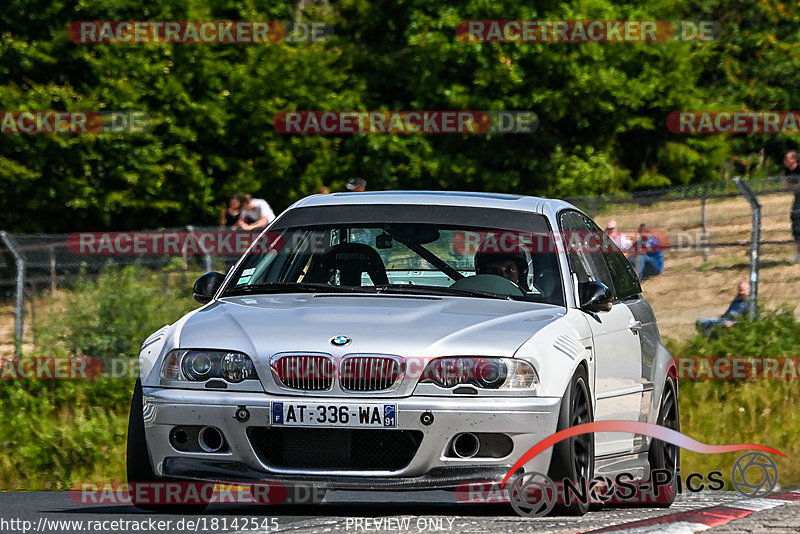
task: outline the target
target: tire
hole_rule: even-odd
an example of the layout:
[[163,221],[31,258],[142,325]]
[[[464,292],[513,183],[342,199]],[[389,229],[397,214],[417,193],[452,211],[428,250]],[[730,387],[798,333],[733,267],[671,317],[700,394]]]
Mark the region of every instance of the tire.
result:
[[[649,480],[653,481],[653,471],[657,469],[670,471],[673,480],[669,487],[660,486],[659,496],[661,491],[668,490],[667,500],[651,505],[642,506],[666,508],[670,507],[674,501],[678,491],[677,477],[680,464],[680,450],[678,446],[655,439],[652,439],[648,453],[648,459],[650,467],[650,475]],[[680,429],[677,387],[674,379],[670,377],[666,381],[659,405],[657,424],[676,431]],[[662,496],[659,501],[663,500]]]
[[[143,398],[141,381],[137,379],[132,399],[129,420],[127,446],[127,482],[132,483],[140,483],[160,482],[166,480],[157,476],[153,473],[146,440],[143,417]],[[165,505],[132,503],[139,509],[154,512],[190,514],[198,514],[203,512],[208,508],[206,504],[194,505]]]
[[[594,475],[594,457],[595,449],[594,434],[590,433],[568,438],[554,445],[548,477],[558,485],[564,480],[579,481],[583,477],[588,483]],[[594,421],[587,374],[584,367],[580,366],[573,376],[561,402],[557,430],[561,431],[577,425]],[[562,515],[583,516],[589,509],[589,503],[573,502],[567,504],[555,504],[551,515]]]

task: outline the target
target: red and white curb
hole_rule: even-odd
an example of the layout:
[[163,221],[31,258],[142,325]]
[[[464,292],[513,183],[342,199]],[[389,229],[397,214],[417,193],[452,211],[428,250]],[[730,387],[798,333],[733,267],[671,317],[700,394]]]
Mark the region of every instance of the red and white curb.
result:
[[634,534],[664,533],[673,534],[686,534],[705,531],[710,529],[750,515],[756,512],[773,508],[794,502],[800,501],[800,490],[775,494],[762,498],[747,499],[730,503],[671,514],[588,531],[594,533],[621,531]]

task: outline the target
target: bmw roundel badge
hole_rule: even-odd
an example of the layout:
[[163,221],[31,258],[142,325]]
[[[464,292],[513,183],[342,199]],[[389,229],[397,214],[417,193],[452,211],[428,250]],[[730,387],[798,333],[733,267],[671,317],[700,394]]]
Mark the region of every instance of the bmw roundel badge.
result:
[[336,346],[344,346],[350,343],[352,339],[346,336],[341,335],[335,337],[331,339],[331,344],[335,345]]

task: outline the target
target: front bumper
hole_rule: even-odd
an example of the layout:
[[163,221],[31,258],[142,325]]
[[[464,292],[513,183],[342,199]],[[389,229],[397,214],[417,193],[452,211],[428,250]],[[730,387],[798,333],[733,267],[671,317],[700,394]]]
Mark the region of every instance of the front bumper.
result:
[[[367,397],[339,398],[317,397],[312,400],[321,402],[372,403],[379,401],[397,405],[397,430],[422,432],[421,442],[408,463],[403,468],[358,470],[337,468],[334,464],[325,468],[271,466],[258,451],[246,432],[251,427],[270,428],[270,401],[309,402],[309,397],[278,396],[261,393],[170,389],[145,386],[143,392],[145,431],[148,449],[154,472],[157,476],[189,480],[284,482],[311,483],[327,489],[361,489],[412,490],[456,487],[461,481],[500,481],[517,459],[538,442],[556,431],[560,398],[522,397],[430,397],[381,398]],[[448,452],[453,436],[463,432],[500,433],[508,435],[514,445],[511,454],[501,458],[455,458]],[[225,453],[179,452],[170,443],[170,432],[178,425],[214,426],[222,432],[228,445]],[[526,470],[546,473],[550,462],[551,448],[526,464]],[[244,423],[236,419],[235,412],[242,407],[247,407],[251,417]],[[420,417],[427,412],[433,414],[433,423],[424,426]],[[327,427],[314,427],[314,433],[324,438]]]

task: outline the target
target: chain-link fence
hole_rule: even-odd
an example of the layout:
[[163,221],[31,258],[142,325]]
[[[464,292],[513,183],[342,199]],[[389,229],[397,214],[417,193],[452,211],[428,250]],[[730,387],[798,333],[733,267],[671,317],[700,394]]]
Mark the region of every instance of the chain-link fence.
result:
[[668,242],[664,252],[664,268],[661,274],[643,282],[645,294],[656,310],[662,332],[674,337],[681,337],[693,333],[695,320],[702,317],[712,317],[721,315],[735,294],[737,282],[750,280],[757,291],[760,305],[769,307],[786,302],[793,305],[800,297],[800,265],[794,265],[794,258],[798,251],[792,238],[790,216],[794,195],[784,189],[785,177],[776,176],[759,179],[741,180],[752,191],[760,207],[760,232],[756,279],[751,272],[751,251],[754,209],[732,179],[728,180],[659,190],[566,199],[590,214],[602,228],[613,219],[621,231],[635,233],[641,223]]
[[[214,228],[188,226],[154,231],[118,232],[86,232],[67,234],[12,234],[0,231],[0,294],[7,300],[13,301],[13,307],[3,306],[3,320],[0,324],[0,335],[7,339],[0,339],[0,345],[6,347],[11,342],[18,353],[25,338],[30,338],[31,318],[35,315],[35,301],[44,291],[69,286],[80,277],[95,276],[109,266],[141,265],[161,272],[226,270],[238,257],[257,233],[224,231]],[[8,314],[13,312],[13,330],[9,327]]]
[[[737,281],[759,282],[759,300],[769,306],[783,301],[792,303],[800,297],[800,266],[791,262],[797,251],[791,236],[789,215],[794,195],[784,190],[784,177],[742,180],[755,194],[761,207],[758,263],[762,274],[752,274],[751,241],[753,209],[734,181],[723,181],[651,191],[567,199],[588,213],[603,227],[613,218],[621,231],[635,237],[640,224],[646,224],[650,231],[661,237],[664,257],[664,272],[642,283],[646,295],[655,308],[663,333],[679,336],[691,332],[696,318],[721,314],[732,297]],[[153,232],[178,236],[174,243],[148,241],[138,249],[131,232],[95,234],[92,243],[80,241],[88,234],[3,234],[0,246],[0,288],[6,300],[0,331],[0,344],[12,342],[18,348],[31,324],[25,320],[25,309],[31,313],[35,295],[69,284],[78,277],[95,275],[112,263],[116,265],[140,264],[159,270],[225,271],[255,234],[220,231],[216,228],[187,227]],[[119,254],[121,243],[130,248]]]

